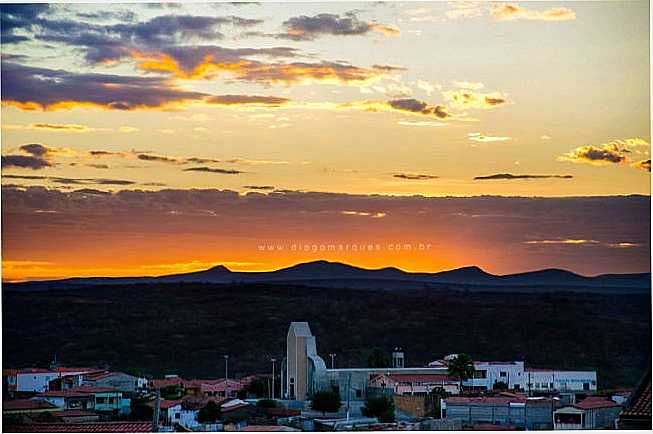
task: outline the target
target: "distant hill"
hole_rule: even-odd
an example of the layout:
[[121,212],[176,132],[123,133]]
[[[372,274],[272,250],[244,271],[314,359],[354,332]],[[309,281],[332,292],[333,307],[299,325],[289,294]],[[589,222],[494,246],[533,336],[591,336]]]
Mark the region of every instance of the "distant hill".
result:
[[203,271],[154,277],[149,276],[116,278],[110,277],[76,278],[46,281],[5,284],[6,290],[35,291],[66,289],[77,286],[156,283],[202,283],[225,284],[264,283],[297,284],[315,287],[337,287],[344,288],[398,290],[431,288],[438,289],[459,289],[462,285],[466,291],[482,291],[523,292],[525,288],[546,288],[547,291],[568,289],[575,292],[593,292],[612,293],[616,292],[643,293],[649,292],[651,287],[651,273],[627,274],[607,274],[591,277],[579,275],[566,270],[550,269],[507,275],[494,275],[474,266],[434,273],[413,273],[390,267],[378,269],[366,269],[346,264],[321,260],[300,264],[269,272],[233,272],[222,264]]

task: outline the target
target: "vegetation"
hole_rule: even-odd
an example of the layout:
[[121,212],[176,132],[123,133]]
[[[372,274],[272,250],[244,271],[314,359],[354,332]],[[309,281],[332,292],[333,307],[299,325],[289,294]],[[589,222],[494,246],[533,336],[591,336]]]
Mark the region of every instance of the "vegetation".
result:
[[199,410],[197,417],[198,422],[203,423],[213,423],[220,419],[221,413],[220,407],[213,401],[208,401],[204,407]]
[[311,406],[311,409],[322,412],[323,414],[328,412],[330,413],[337,412],[342,405],[339,392],[328,390],[326,391],[319,391],[313,394]]
[[184,394],[184,388],[180,385],[172,385],[161,388],[161,398],[168,400],[173,400],[180,399]]
[[257,401],[256,405],[260,408],[274,408],[278,406],[276,401],[271,399],[262,399]]
[[468,355],[464,353],[456,355],[453,359],[449,361],[448,370],[449,375],[453,376],[459,379],[459,390],[462,391],[463,382],[468,379],[473,377],[475,371],[472,358]]
[[380,347],[375,347],[372,351],[368,358],[367,366],[371,368],[385,368],[390,367],[390,360],[386,352],[384,352]]
[[255,378],[245,389],[246,395],[253,396],[257,398],[260,398],[269,396],[269,389],[268,385],[266,381],[260,378]]
[[376,397],[368,397],[362,410],[363,415],[369,417],[374,417],[378,418],[379,422],[386,423],[395,422],[395,406],[392,397],[384,396],[378,396]]
[[[110,286],[51,292],[15,293],[3,283],[3,362],[5,367],[47,366],[56,352],[60,363],[71,366],[94,366],[105,364],[115,371],[137,366],[144,374],[159,377],[172,372],[188,378],[216,378],[224,375],[224,354],[229,354],[229,376],[236,377],[258,372],[269,372],[271,355],[281,360],[289,323],[297,319],[297,312],[310,323],[311,330],[317,337],[318,353],[328,359],[328,353],[336,353],[339,367],[362,367],[367,365],[370,347],[389,349],[399,345],[405,349],[411,365],[420,366],[450,353],[467,352],[479,360],[523,360],[530,367],[570,369],[597,369],[599,387],[634,387],[648,367],[651,350],[651,295],[555,293],[539,294],[537,287],[524,294],[478,293],[432,289],[399,292],[339,289],[326,290],[287,285],[253,285],[170,284]],[[215,321],[217,309],[232,313]],[[247,318],[247,327],[242,327],[242,318]]]

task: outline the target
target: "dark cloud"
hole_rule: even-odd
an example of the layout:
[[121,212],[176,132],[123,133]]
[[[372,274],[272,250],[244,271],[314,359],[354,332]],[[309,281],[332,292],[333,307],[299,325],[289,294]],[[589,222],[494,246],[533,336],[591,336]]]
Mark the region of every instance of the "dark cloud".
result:
[[29,40],[27,36],[17,35],[13,32],[17,30],[27,30],[31,29],[37,17],[49,10],[49,4],[0,4],[0,37],[2,44],[6,44],[17,43]]
[[232,169],[213,168],[207,167],[194,167],[190,168],[184,169],[184,171],[189,172],[189,171],[196,172],[203,172],[223,174],[237,174],[246,173],[240,170]]
[[388,105],[392,108],[396,110],[422,114],[424,115],[433,116],[440,119],[445,119],[451,116],[448,112],[446,106],[438,105],[433,106],[426,103],[426,102],[411,98],[406,98],[404,99],[399,99],[388,101]]
[[252,104],[278,106],[290,101],[288,98],[271,96],[251,95],[219,95],[217,96],[209,97],[204,101],[210,104],[223,105],[235,105]]
[[202,99],[208,95],[202,93],[182,90],[172,87],[163,79],[155,77],[142,77],[91,73],[81,74],[58,70],[25,66],[9,62],[2,62],[2,80],[1,87],[4,103],[14,105],[26,110],[71,107],[77,105],[89,105],[118,110],[130,110],[148,108],[160,108],[173,104]]
[[478,176],[473,179],[476,180],[507,180],[530,179],[549,179],[553,178],[564,179],[571,179],[574,177],[571,175],[531,175],[527,174],[521,175],[515,175],[507,173],[501,173],[485,176]]
[[27,144],[23,145],[18,148],[22,151],[32,155],[36,157],[44,157],[53,150],[41,144]]
[[95,189],[85,188],[81,188],[83,189],[78,189],[73,191],[72,193],[80,194],[101,195],[111,195],[112,193],[107,191],[103,191]]
[[78,18],[96,20],[106,20],[131,21],[136,21],[137,15],[133,11],[125,10],[119,11],[108,11],[86,12],[78,12],[76,15]]
[[410,180],[427,180],[438,179],[439,177],[437,176],[425,174],[418,174],[402,173],[399,173],[391,175],[396,178]]
[[485,96],[485,101],[488,105],[493,106],[501,105],[506,103],[508,101],[504,98],[495,97],[491,97]]
[[611,163],[616,164],[624,162],[627,159],[626,154],[630,152],[627,148],[621,146],[616,142],[598,146],[589,145],[577,148],[571,152],[566,154],[562,159],[569,161],[596,163],[602,164],[605,163]]
[[3,155],[1,158],[1,168],[28,168],[34,170],[42,169],[48,167],[52,166],[52,164],[43,158],[35,156],[27,155]]
[[125,155],[121,152],[119,152],[100,150],[92,150],[88,152],[90,155],[95,157],[116,156],[121,156]]
[[183,164],[183,162],[176,158],[172,157],[156,155],[146,154],[138,154],[136,156],[139,160],[148,161],[160,162],[174,164]]
[[243,186],[243,188],[251,190],[274,190],[275,188],[274,186],[268,185],[245,185],[247,186]]
[[399,34],[399,30],[395,27],[381,24],[362,21],[352,11],[341,16],[334,14],[324,13],[313,16],[301,16],[293,17],[284,22],[285,32],[277,35],[276,37],[299,41],[306,40],[313,40],[325,35],[337,35],[341,36],[350,35],[363,35],[373,30],[376,30],[387,35]]
[[3,175],[3,178],[27,180],[41,180],[50,181],[54,183],[68,185],[81,185],[86,184],[109,185],[118,185],[122,186],[135,185],[137,182],[117,179],[95,178],[71,178],[65,177],[43,176],[15,175]]

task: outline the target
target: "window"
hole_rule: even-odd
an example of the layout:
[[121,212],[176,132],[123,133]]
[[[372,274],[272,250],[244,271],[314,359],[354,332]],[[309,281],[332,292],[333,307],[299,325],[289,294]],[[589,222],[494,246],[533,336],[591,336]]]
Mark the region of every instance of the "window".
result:
[[549,387],[552,389],[554,389],[554,384],[555,383],[551,382]]
[[180,417],[180,413],[178,412],[176,413],[175,413],[174,417],[175,419],[179,419]]
[[358,398],[362,398],[362,390],[360,389],[356,389],[355,394],[356,392],[356,397]]
[[507,377],[507,372],[505,371],[500,371],[500,377]]
[[474,372],[474,378],[480,379],[484,379],[487,378],[487,371],[485,370],[478,370]]

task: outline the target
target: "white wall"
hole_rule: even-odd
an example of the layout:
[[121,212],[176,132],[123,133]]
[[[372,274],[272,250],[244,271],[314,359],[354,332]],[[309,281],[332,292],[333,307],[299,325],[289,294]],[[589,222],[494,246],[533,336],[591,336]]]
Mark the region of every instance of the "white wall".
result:
[[[553,383],[553,390],[560,391],[568,391],[581,392],[586,390],[584,386],[589,385],[588,391],[597,391],[597,377],[595,371],[563,371],[559,370],[541,371],[526,371],[526,383],[531,383],[530,391],[550,391]],[[528,390],[528,384],[525,389]]]
[[16,390],[23,392],[43,392],[48,390],[48,384],[50,381],[59,377],[59,373],[51,372],[45,373],[17,373],[17,383]]
[[514,362],[507,362],[503,363],[497,362],[474,362],[474,368],[478,371],[486,371],[486,378],[473,378],[466,381],[462,384],[469,387],[484,387],[491,390],[496,382],[504,382],[508,384],[509,388],[513,389],[517,384],[520,389],[524,389],[526,383],[524,373],[524,364],[521,360]]

